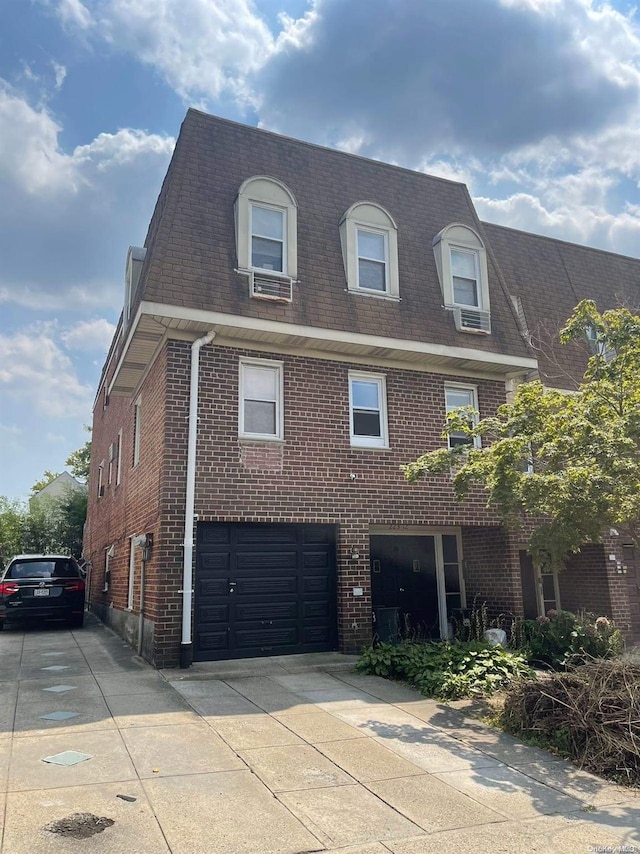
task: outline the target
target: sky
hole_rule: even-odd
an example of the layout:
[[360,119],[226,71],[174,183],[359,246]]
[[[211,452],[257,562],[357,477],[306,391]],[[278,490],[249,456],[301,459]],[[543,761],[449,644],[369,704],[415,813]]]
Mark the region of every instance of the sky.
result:
[[99,375],[122,305],[127,246],[142,244],[181,122],[189,106],[274,131],[467,183],[482,219],[640,258],[640,12],[627,0],[191,0],[1,0],[0,5],[0,495],[23,499],[45,470],[63,471],[67,455],[84,443]]

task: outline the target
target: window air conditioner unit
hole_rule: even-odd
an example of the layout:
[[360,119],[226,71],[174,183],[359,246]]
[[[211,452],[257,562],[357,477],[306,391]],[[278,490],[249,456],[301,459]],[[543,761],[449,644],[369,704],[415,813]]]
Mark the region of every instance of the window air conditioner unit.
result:
[[469,308],[465,308],[455,307],[453,310],[456,328],[458,331],[485,334],[491,334],[490,312]]
[[250,296],[254,298],[292,303],[292,279],[286,276],[254,271],[250,271]]

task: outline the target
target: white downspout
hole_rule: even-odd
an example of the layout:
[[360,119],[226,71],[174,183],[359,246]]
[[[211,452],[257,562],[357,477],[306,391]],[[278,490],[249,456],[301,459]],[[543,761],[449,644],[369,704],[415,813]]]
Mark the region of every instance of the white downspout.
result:
[[195,499],[196,455],[198,420],[199,382],[199,366],[200,350],[214,339],[216,332],[210,331],[204,336],[193,342],[191,350],[191,364],[188,427],[188,442],[186,476],[186,500],[185,513],[183,579],[182,592],[183,598],[182,633],[180,652],[180,667],[187,668],[192,664],[192,625],[193,547],[194,543],[193,538]]

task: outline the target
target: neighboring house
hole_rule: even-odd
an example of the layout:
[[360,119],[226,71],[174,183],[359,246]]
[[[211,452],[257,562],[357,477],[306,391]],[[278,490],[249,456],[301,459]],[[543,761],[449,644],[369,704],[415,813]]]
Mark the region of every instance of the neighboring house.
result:
[[86,492],[87,486],[65,471],[58,475],[48,484],[31,497],[31,501],[39,501],[43,499],[47,500],[64,498],[70,490]]
[[[559,325],[582,296],[594,296],[605,309],[621,290],[634,299],[640,288],[640,262],[480,223],[464,185],[290,139],[189,110],[142,249],[129,249],[124,309],[101,379],[94,410],[89,503],[84,552],[93,565],[91,607],[159,667],[199,660],[331,650],[356,652],[373,637],[372,615],[381,634],[400,624],[427,637],[445,637],[475,595],[497,612],[537,614],[553,606],[588,608],[640,629],[640,613],[632,613],[622,544],[613,536],[573,558],[562,578],[537,576],[519,542],[505,531],[478,491],[464,505],[455,502],[449,477],[430,477],[414,487],[405,482],[399,465],[441,445],[446,409],[469,404],[490,415],[522,381],[542,373],[546,380],[564,386],[530,342],[542,320]],[[586,356],[572,349],[567,364],[578,374]]]

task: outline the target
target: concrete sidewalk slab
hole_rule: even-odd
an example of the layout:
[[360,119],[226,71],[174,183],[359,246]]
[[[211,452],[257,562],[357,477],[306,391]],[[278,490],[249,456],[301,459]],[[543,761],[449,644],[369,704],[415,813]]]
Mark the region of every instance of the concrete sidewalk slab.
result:
[[[8,792],[31,789],[43,789],[130,780],[136,779],[135,770],[123,745],[119,734],[115,731],[94,731],[88,732],[23,737],[14,740],[9,773]],[[42,761],[44,757],[70,750],[89,754],[94,758],[73,767],[61,767],[48,764]]]
[[176,693],[161,692],[163,693],[143,694],[110,695],[105,699],[118,728],[160,726],[199,723],[199,715],[180,697]]
[[[421,828],[429,833],[456,828],[484,825],[507,820],[501,814],[455,790],[430,775],[423,774],[422,776],[383,780],[366,784],[367,788],[388,804]],[[476,833],[483,833],[483,828],[479,828]]]
[[300,744],[277,747],[261,748],[245,751],[240,754],[251,770],[255,772],[271,791],[276,793],[281,792],[349,785],[353,785],[354,779],[326,758],[313,747],[309,745]]
[[294,792],[278,795],[279,800],[304,822],[322,841],[327,848],[344,846],[411,836],[420,833],[420,828],[402,816],[362,786],[357,785]]
[[242,770],[246,767],[238,757],[212,729],[203,722],[192,724],[144,728],[139,726],[122,732],[122,737],[138,775],[143,779],[176,775],[235,770]]
[[[326,657],[223,663],[228,682],[211,678],[211,671],[166,671],[171,683],[135,656],[132,649],[89,616],[85,630],[9,631],[0,636],[0,664],[11,658],[4,672],[33,678],[0,685],[0,719],[10,729],[16,711],[15,732],[0,732],[0,789],[8,789],[4,854],[76,854],[80,852],[175,854],[289,854],[321,850],[343,854],[415,854],[432,850],[578,852],[597,844],[636,844],[640,815],[640,793],[613,787],[578,772],[568,764],[467,718],[469,703],[446,704],[420,698],[407,687],[345,670],[343,660],[331,662],[341,669],[325,672]],[[73,811],[115,817],[115,825],[82,842],[44,834],[45,817],[61,818]],[[67,750],[85,753],[93,757],[73,767],[48,766],[41,759]],[[88,668],[88,675],[67,677],[66,669],[56,676],[34,666],[54,660]],[[67,721],[42,721],[41,715],[54,711],[78,714]],[[137,801],[112,803],[117,794],[135,797]],[[47,690],[66,683],[72,687],[66,694]]]
[[155,779],[145,782],[145,788],[168,841],[172,854],[296,854],[322,849],[321,843],[290,811],[286,809],[249,770]]
[[435,776],[446,784],[490,808],[499,812],[507,818],[530,818],[543,814],[566,813],[579,810],[583,805],[582,801],[563,794],[540,783],[512,768],[504,766],[490,768],[461,770],[438,773]]
[[248,750],[253,748],[268,747],[296,744],[303,744],[302,740],[278,721],[268,715],[263,714],[216,720],[212,725],[213,727],[231,747],[237,751]]
[[[77,854],[78,850],[116,854],[170,854],[170,850],[164,838],[141,784],[137,781],[132,782],[15,793],[7,795],[7,823],[3,849],[12,854]],[[88,812],[97,816],[111,818],[114,824],[92,838],[82,840],[66,837],[43,830],[47,824],[78,812]],[[120,792],[136,798],[135,802],[126,802],[116,797]]]
[[381,744],[370,738],[336,741],[317,745],[318,750],[360,782],[365,782],[417,775],[421,775],[425,773],[423,769],[400,757]]
[[346,739],[367,738],[366,734],[344,722],[327,712],[315,708],[311,714],[307,710],[304,714],[274,713],[274,717],[282,722],[285,726],[310,744],[315,744]]

